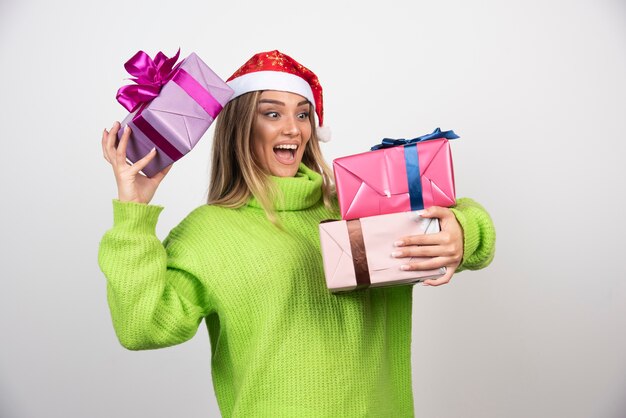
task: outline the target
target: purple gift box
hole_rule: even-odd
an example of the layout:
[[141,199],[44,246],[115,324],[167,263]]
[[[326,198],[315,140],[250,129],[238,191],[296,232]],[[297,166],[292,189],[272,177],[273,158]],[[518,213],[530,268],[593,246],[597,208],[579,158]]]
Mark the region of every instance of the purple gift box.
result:
[[167,166],[181,158],[195,146],[233,94],[233,90],[202,61],[196,54],[192,53],[176,66],[172,65],[178,58],[178,53],[171,59],[159,52],[153,61],[145,52],[140,51],[124,65],[130,74],[136,76],[134,80],[138,85],[123,86],[118,92],[118,101],[131,112],[121,123],[122,127],[118,133],[118,141],[126,124],[132,128],[132,134],[127,147],[127,157],[132,163],[144,157],[155,146],[158,155],[141,171],[150,178]]

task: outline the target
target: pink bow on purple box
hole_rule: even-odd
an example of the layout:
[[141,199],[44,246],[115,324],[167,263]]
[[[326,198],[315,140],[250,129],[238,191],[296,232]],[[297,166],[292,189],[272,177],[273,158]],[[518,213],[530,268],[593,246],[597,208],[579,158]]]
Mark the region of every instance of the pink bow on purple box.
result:
[[[126,69],[134,78],[130,79],[137,84],[123,86],[118,90],[117,99],[130,113],[122,122],[122,127],[129,125],[133,132],[127,148],[127,158],[133,163],[145,156],[154,146],[157,150],[157,156],[142,170],[148,177],[152,177],[167,166],[181,158],[195,146],[233,94],[232,89],[203,62],[195,53],[191,53],[187,58],[175,65],[180,51],[170,59],[160,51],[153,60],[144,51],[140,51],[124,64]],[[124,130],[120,129],[118,140]]]

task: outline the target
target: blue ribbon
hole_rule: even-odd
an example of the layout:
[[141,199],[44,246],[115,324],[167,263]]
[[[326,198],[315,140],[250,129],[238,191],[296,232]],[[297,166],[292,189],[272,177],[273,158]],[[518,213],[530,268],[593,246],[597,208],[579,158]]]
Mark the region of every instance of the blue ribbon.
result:
[[460,138],[459,136],[455,134],[452,130],[442,132],[440,128],[436,128],[432,133],[420,136],[416,138],[410,139],[398,139],[384,138],[379,145],[377,144],[371,147],[371,151],[398,146],[402,146],[414,144],[425,141],[434,139],[445,138],[450,140]]
[[418,154],[416,147],[416,143],[414,143],[404,147],[405,161],[407,176],[410,203],[412,211],[424,209],[423,197]]

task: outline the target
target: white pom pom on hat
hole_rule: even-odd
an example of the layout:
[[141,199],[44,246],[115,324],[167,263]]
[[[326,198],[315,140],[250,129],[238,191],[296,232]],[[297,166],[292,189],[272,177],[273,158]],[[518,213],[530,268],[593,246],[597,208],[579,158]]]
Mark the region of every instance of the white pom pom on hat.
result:
[[306,98],[313,105],[318,121],[317,134],[319,141],[328,142],[331,137],[330,129],[323,125],[323,97],[322,88],[316,75],[311,71],[287,55],[277,50],[255,54],[244,64],[227,80],[227,84],[235,91],[231,100],[245,93],[262,90],[276,90],[296,93]]
[[319,126],[321,127],[317,127],[316,131],[317,135],[319,141],[324,142],[329,142],[331,138],[331,132],[330,127],[326,126]]

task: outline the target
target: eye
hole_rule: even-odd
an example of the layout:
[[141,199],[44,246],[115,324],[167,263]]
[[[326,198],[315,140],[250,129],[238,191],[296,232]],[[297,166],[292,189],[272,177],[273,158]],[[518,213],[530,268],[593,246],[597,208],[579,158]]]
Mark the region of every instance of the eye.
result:
[[265,115],[266,116],[270,118],[274,118],[274,119],[279,117],[279,116],[278,112],[271,111],[273,112],[266,112]]
[[305,120],[309,118],[309,112],[302,112],[297,115],[297,117],[300,119]]

